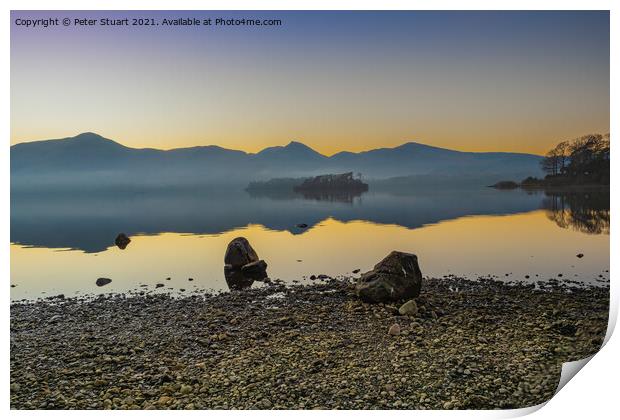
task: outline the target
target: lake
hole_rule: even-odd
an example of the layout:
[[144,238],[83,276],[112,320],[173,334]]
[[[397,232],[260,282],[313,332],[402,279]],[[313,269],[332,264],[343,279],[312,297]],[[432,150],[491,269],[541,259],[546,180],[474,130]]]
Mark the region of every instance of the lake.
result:
[[[436,277],[454,275],[473,278],[494,276],[505,281],[573,280],[591,284],[605,284],[609,279],[609,191],[561,193],[515,190],[505,191],[488,188],[421,188],[404,191],[385,187],[373,189],[355,196],[339,195],[306,196],[274,191],[248,193],[241,188],[182,188],[141,191],[11,191],[11,285],[11,300],[32,299],[60,294],[68,297],[101,293],[140,291],[151,293],[171,292],[177,294],[228,290],[222,269],[226,245],[236,236],[245,236],[268,265],[269,277],[290,282],[308,282],[311,275],[352,275],[353,270],[367,271],[393,249],[417,254],[423,276]],[[113,243],[120,231],[130,236],[131,242],[123,251]],[[100,288],[94,284],[98,277],[112,278],[112,283]],[[156,289],[157,282],[166,285]]]

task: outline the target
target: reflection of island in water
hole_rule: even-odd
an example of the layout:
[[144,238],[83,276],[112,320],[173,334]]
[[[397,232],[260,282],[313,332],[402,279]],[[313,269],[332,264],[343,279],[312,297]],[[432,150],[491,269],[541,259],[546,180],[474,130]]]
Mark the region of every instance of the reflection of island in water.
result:
[[547,217],[559,226],[590,234],[610,234],[610,200],[609,191],[567,192],[551,192],[547,191],[543,200],[543,206],[547,211]]
[[[218,234],[251,225],[261,225],[271,230],[289,232],[294,235],[304,234],[307,230],[329,218],[344,222],[359,220],[372,223],[397,225],[410,229],[471,215],[504,215],[548,209],[560,227],[581,226],[589,233],[609,233],[609,197],[588,195],[553,196],[521,191],[499,191],[487,188],[435,188],[410,191],[381,191],[374,188],[363,195],[331,196],[296,193],[257,192],[225,189],[219,190],[189,189],[175,190],[110,192],[102,191],[90,191],[86,193],[46,191],[25,194],[12,190],[11,201],[11,242],[26,246],[79,249],[91,253],[100,252],[114,245],[114,238],[120,231],[130,236],[138,234],[157,234],[165,232],[196,234]],[[308,228],[298,228],[301,223]]]
[[354,203],[356,199],[362,196],[362,192],[334,191],[330,192],[312,191],[307,191],[302,193],[303,198],[307,200],[325,201],[332,202],[336,202],[352,204]]
[[247,190],[249,196],[256,199],[287,200],[291,200],[298,199],[320,201],[342,203],[352,205],[360,202],[363,192],[335,192],[333,191],[329,192],[307,191],[305,192],[295,191],[261,190]]

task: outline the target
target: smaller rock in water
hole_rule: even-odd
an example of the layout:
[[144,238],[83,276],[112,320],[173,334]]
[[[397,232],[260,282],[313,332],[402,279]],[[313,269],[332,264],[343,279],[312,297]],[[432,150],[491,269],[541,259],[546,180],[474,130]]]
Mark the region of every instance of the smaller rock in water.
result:
[[304,223],[301,223],[296,225],[297,228],[301,228],[304,229],[308,227],[308,225]]
[[416,304],[415,300],[410,300],[404,304],[400,307],[398,311],[400,315],[402,315],[413,316],[417,314],[418,310],[417,304]]
[[355,274],[356,274],[360,272],[360,269],[355,269],[351,272]]
[[390,335],[396,336],[400,335],[401,330],[399,324],[394,324],[389,328],[388,333]]
[[155,287],[158,288],[164,287],[165,285],[161,283],[157,283]]
[[580,253],[575,256],[578,258],[583,258],[584,256],[584,254],[582,253]]
[[104,286],[112,282],[112,280],[108,278],[98,278],[96,281],[96,285],[100,287]]
[[122,250],[124,250],[131,241],[131,239],[124,233],[119,233],[115,239],[115,243],[118,248]]
[[193,278],[189,278],[188,281],[193,281],[194,279]]

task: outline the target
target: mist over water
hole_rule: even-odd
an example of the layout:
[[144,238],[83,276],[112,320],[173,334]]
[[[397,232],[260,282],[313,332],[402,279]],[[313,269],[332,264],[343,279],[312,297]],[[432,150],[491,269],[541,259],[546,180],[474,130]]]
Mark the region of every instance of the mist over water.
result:
[[[312,274],[349,275],[356,269],[367,270],[393,249],[417,253],[424,276],[440,276],[454,274],[474,278],[491,275],[506,280],[538,281],[558,277],[595,284],[608,278],[609,260],[609,192],[551,193],[518,190],[502,191],[484,187],[395,189],[383,186],[362,194],[346,195],[307,195],[277,192],[249,193],[240,188],[187,188],[110,191],[13,191],[11,201],[11,269],[11,299],[34,298],[63,293],[68,296],[92,293],[123,292],[134,290],[153,291],[158,282],[166,285],[156,290],[188,293],[205,289],[226,290],[223,272],[223,258],[227,243],[236,236],[247,236],[261,258],[267,260],[269,276],[290,282],[303,281]],[[114,245],[114,239],[121,231],[130,236],[131,242],[124,251]],[[98,277],[111,277],[112,283],[104,287],[94,286]]]

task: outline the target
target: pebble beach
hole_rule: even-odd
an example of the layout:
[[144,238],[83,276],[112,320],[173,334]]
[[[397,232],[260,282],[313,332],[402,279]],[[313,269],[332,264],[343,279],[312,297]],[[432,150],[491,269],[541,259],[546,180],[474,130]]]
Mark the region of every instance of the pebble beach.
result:
[[60,297],[12,303],[11,308],[10,404],[12,409],[509,409],[536,405],[551,399],[559,381],[562,362],[585,358],[600,349],[607,329],[609,286],[585,287],[554,283],[536,287],[532,284],[507,284],[494,280],[468,280],[454,277],[437,279],[424,278],[421,294],[403,311],[405,301],[386,304],[362,303],[354,292],[353,279],[327,279],[311,285],[285,285],[276,281],[261,287],[229,292],[181,297],[164,294],[106,295],[77,298]]

